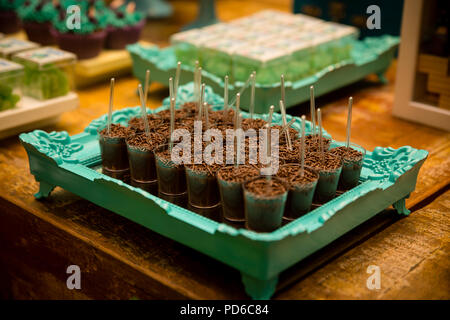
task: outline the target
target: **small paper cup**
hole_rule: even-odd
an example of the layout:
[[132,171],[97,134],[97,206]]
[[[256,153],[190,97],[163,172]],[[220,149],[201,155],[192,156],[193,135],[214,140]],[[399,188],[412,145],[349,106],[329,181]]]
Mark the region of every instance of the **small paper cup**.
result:
[[247,189],[249,183],[257,179],[262,179],[258,177],[245,182],[243,186],[245,206],[246,228],[253,231],[260,232],[272,232],[281,226],[288,192],[288,188],[284,182],[284,181],[276,177],[272,177],[270,178],[276,180],[284,185],[286,190],[284,193],[275,196],[267,197],[263,197],[252,192]]
[[100,133],[100,129],[98,133],[102,162],[102,172],[107,175],[118,179],[123,180],[128,177],[130,172],[126,142],[124,137],[109,137]]
[[[309,212],[312,204],[313,198],[319,178],[319,174],[314,170],[305,166],[305,169],[312,173],[316,176],[315,180],[307,183],[299,183],[293,184],[289,183],[289,189],[288,196],[286,204],[285,211],[283,218],[290,221],[294,220]],[[297,164],[287,164],[284,166],[296,166],[301,171],[301,166]]]
[[217,181],[216,177],[208,174],[208,172],[196,171],[188,167],[185,167],[188,195],[189,205],[198,208],[210,208],[218,206],[220,203],[220,199]]

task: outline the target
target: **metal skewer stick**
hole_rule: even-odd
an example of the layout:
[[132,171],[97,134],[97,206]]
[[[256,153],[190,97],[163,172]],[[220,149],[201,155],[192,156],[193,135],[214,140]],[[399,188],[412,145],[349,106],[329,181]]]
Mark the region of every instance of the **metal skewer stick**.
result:
[[205,84],[202,84],[201,87],[199,101],[198,119],[199,120],[201,121],[202,120],[203,110],[203,106],[205,91]]
[[316,127],[315,108],[315,103],[314,90],[314,86],[311,85],[310,88],[310,108],[312,127],[312,131],[313,139],[316,134]]
[[205,116],[205,122],[206,130],[210,129],[209,128],[209,115],[208,104],[207,102],[203,102],[203,109]]
[[[280,100],[279,105],[282,114],[282,118],[283,126],[286,126],[287,124],[286,116],[286,112],[283,100]],[[292,150],[292,144],[289,133],[288,131],[285,132],[288,148],[290,150]]]
[[322,163],[323,162],[324,154],[323,146],[322,131],[322,123],[321,110],[319,107],[317,110],[317,114],[319,130],[319,151],[321,159]]
[[255,75],[256,77],[256,73],[255,71],[250,75],[251,79],[251,89],[250,104],[249,109],[250,115],[250,119],[253,119],[254,110],[255,102],[255,90],[256,80]]
[[347,123],[346,142],[346,148],[348,149],[350,146],[351,125],[352,117],[352,109],[353,99],[351,96],[348,101],[348,112]]
[[235,124],[235,128],[238,120],[238,119],[240,111],[240,93],[237,93],[236,96],[236,103],[235,118],[234,120]]
[[239,113],[237,118],[237,122],[235,127],[236,137],[236,162],[235,166],[238,167],[241,161],[241,149],[242,139],[241,130],[238,129],[241,129],[242,121],[242,114]]
[[143,119],[145,131],[147,139],[150,139],[150,131],[149,126],[146,109],[145,103],[145,99],[141,84],[139,84],[138,87],[139,94],[140,98],[141,106],[141,115]]
[[269,114],[268,119],[267,123],[268,121],[269,126],[271,125],[274,111],[274,107],[272,104],[269,109]]
[[113,78],[111,78],[110,85],[110,89],[109,106],[107,122],[107,133],[109,137],[111,134],[112,112],[113,114],[113,103],[114,91],[115,79]]
[[144,98],[145,106],[147,106],[148,95],[150,79],[150,71],[148,68],[146,71],[144,87]]
[[224,106],[223,108],[225,112],[228,110],[228,85],[229,79],[228,75],[225,76],[224,87]]
[[301,120],[302,118],[301,131],[301,175],[303,178],[304,173],[305,153],[305,125],[306,119],[305,115],[302,115]]
[[285,104],[285,79],[283,73],[280,77],[280,81],[281,97],[281,101],[282,99],[284,106]]
[[175,98],[171,98],[170,101],[170,128],[169,147],[169,151],[172,152],[173,145],[173,141],[172,137],[175,127]]
[[175,101],[176,102],[178,90],[180,77],[181,67],[181,63],[182,62],[178,61],[177,66],[175,77],[174,91],[174,95]]

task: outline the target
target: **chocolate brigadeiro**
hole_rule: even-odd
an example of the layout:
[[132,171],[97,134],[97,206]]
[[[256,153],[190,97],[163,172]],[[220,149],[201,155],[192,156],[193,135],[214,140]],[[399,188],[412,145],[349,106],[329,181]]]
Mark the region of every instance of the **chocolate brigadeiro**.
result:
[[256,177],[259,175],[259,169],[253,166],[241,165],[237,166],[233,165],[228,165],[230,166],[223,167],[218,171],[217,176],[222,206],[222,210],[224,218],[230,221],[245,221],[245,207],[242,186],[243,182]]
[[[175,112],[175,122],[182,122],[184,118],[185,118],[189,115],[188,114],[185,110],[181,109],[176,109]],[[164,122],[170,122],[170,109],[164,109],[166,110],[162,110],[156,113],[157,116],[164,120]]]
[[120,124],[116,124],[112,123],[110,127],[110,133],[108,136],[108,129],[107,127],[100,131],[100,135],[111,138],[126,138],[128,134],[128,132],[127,127],[125,127]]
[[[319,136],[317,135],[307,135],[305,141],[306,149],[310,152],[319,152],[320,150]],[[322,137],[324,151],[328,150],[331,143],[331,139],[326,138]]]
[[308,153],[305,159],[305,165],[319,170],[334,170],[340,167],[342,164],[341,158],[329,152],[324,152],[322,157],[319,152],[315,152],[313,153]]
[[267,179],[266,177],[262,177],[246,183],[246,190],[252,193],[257,196],[262,197],[271,197],[275,196],[280,195],[286,192],[287,190],[286,186],[279,181],[272,179]]
[[276,177],[272,177],[269,179],[265,177],[259,177],[244,183],[245,214],[246,220],[246,227],[251,230],[259,232],[270,232],[280,227],[282,222],[288,191],[284,181]]
[[345,161],[352,161],[356,162],[361,160],[363,156],[363,153],[350,147],[348,148],[344,146],[340,146],[342,147],[337,147],[330,150],[330,153],[337,155],[343,159]]
[[319,174],[311,168],[304,168],[302,175],[301,165],[297,164],[288,164],[286,165],[282,165],[279,169],[276,176],[284,180],[289,186],[289,191],[286,203],[284,215],[283,217],[287,220],[293,220],[310,211],[314,194],[319,178]]
[[[196,117],[198,114],[199,110],[198,106],[198,102],[186,102],[181,106],[181,110],[184,111],[186,117]],[[208,107],[210,113],[211,111],[211,105],[208,104]]]
[[[155,132],[159,134],[165,138],[167,140],[169,140],[170,136],[170,123],[164,123],[164,124],[157,128],[156,128]],[[187,129],[190,133],[193,129],[185,124],[186,123],[175,123],[175,127],[174,128],[175,130],[180,129]]]
[[312,182],[317,180],[318,176],[316,172],[309,168],[305,168],[302,176],[301,173],[301,169],[300,165],[281,165],[276,175],[278,177],[285,180],[289,185],[292,188],[293,185],[300,184],[304,184]]
[[153,132],[150,133],[148,137],[147,137],[146,133],[142,132],[142,133],[133,134],[128,136],[126,140],[128,145],[135,147],[140,150],[143,151],[152,151],[158,146],[162,144],[166,143],[167,140],[161,135]]
[[224,110],[211,111],[209,117],[212,122],[217,123],[233,123],[235,114],[234,109],[230,108],[229,107],[226,111]]
[[[358,184],[363,164],[363,160],[364,154],[360,151],[353,148],[351,146],[348,148],[344,146],[330,149],[330,153],[334,154],[340,157],[343,162],[343,166],[342,171],[339,182],[339,188],[342,190],[346,190],[350,189],[354,187]],[[366,151],[361,147],[360,147],[362,151]]]
[[292,144],[292,148],[290,151],[286,144],[282,145],[279,146],[279,158],[282,162],[283,164],[288,163],[298,163],[300,162],[300,158],[301,144]]
[[131,175],[131,183],[133,186],[141,188],[157,196],[158,189],[157,176],[155,164],[155,160],[153,150],[158,146],[164,143],[165,139],[160,135],[152,132],[147,136],[145,132],[129,135],[126,141]]
[[[279,143],[282,144],[287,144],[286,134],[281,132],[283,127],[279,125],[275,125],[271,127],[272,130],[275,129],[279,130]],[[292,144],[293,143],[298,140],[299,140],[299,133],[296,129],[289,127],[288,130],[291,140]]]
[[241,183],[255,177],[259,175],[259,169],[255,166],[241,165],[237,166],[233,165],[228,166],[224,167],[218,172],[217,177],[222,180],[229,182]]
[[129,164],[126,144],[125,139],[128,134],[127,128],[119,124],[111,124],[109,135],[108,132],[108,128],[99,131],[99,139],[102,162],[102,172],[107,175],[125,181],[129,179]]
[[[145,127],[143,119],[140,117],[133,117],[133,118],[129,120],[128,125],[129,130],[136,132],[143,132],[145,131]],[[150,130],[153,131],[164,123],[164,120],[155,114],[148,114],[147,117]]]
[[329,201],[335,197],[340,175],[342,171],[342,161],[340,157],[329,152],[325,152],[322,154],[318,152],[309,153],[305,161],[305,165],[310,167],[319,171],[319,180],[316,189],[314,197],[316,202],[323,203]]
[[256,118],[250,119],[252,118],[246,118],[242,120],[242,129],[245,131],[249,129],[255,129],[257,133],[258,131],[258,130],[264,127],[266,123],[268,122],[262,119]]

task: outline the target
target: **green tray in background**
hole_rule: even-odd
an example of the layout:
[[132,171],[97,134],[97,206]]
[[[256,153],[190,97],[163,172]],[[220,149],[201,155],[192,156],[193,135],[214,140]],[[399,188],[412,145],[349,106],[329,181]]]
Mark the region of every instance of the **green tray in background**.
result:
[[[369,37],[360,41],[356,41],[351,54],[352,58],[330,66],[307,78],[294,82],[285,82],[286,98],[286,106],[290,107],[309,100],[309,86],[314,84],[316,97],[322,95],[360,80],[371,74],[377,74],[381,81],[385,81],[384,74],[395,55],[400,38],[386,35],[379,37]],[[176,65],[176,59],[173,46],[161,49],[155,45],[143,46],[139,43],[127,46],[133,61],[133,73],[142,83],[145,78],[145,73],[147,69],[151,70],[151,81],[161,83],[168,86],[168,77],[175,77]],[[257,84],[255,98],[255,113],[267,113],[270,106],[274,105],[277,109],[280,98],[280,83],[275,83],[271,85],[261,85]],[[223,95],[224,80],[203,70],[202,81],[212,88],[215,93]],[[182,65],[182,71],[180,77],[180,85],[193,81],[193,67]],[[250,90],[246,90],[241,97],[241,103],[242,109],[248,110],[250,98]],[[243,82],[237,82],[229,86],[231,96],[239,92],[244,84]]]

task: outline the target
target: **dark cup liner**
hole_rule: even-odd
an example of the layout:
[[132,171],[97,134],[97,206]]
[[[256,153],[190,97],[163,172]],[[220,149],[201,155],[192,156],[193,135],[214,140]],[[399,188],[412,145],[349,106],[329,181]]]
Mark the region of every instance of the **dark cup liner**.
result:
[[76,54],[78,59],[87,59],[95,57],[99,55],[103,48],[105,39],[107,34],[106,30],[97,31],[91,34],[60,33],[52,27],[50,31],[59,47],[63,50],[65,50]]
[[38,43],[42,45],[51,45],[55,44],[55,39],[50,31],[51,27],[51,22],[43,22],[41,23],[37,22],[27,21],[23,22],[23,26],[29,40]]
[[210,207],[202,207],[192,206],[188,201],[188,204],[187,209],[207,218],[208,218],[217,222],[222,222],[222,212],[221,205],[219,202],[217,205]]
[[220,169],[217,175],[216,174],[219,188],[221,202],[223,215],[224,218],[230,221],[237,222],[241,222],[245,221],[244,197],[242,188],[243,182],[239,182],[227,181],[219,178]]
[[259,177],[246,181],[243,186],[244,191],[245,211],[246,222],[245,225],[247,229],[258,232],[271,232],[279,228],[282,223],[288,192],[287,193],[288,187],[282,179],[272,176],[271,178],[281,183],[286,187],[286,191],[282,194],[271,197],[262,197],[247,190],[246,187],[251,181],[262,178]]
[[135,43],[139,40],[142,30],[145,25],[145,19],[143,19],[135,25],[131,26],[126,26],[121,28],[113,27],[111,26],[107,28],[107,34],[105,42],[105,48],[110,49],[120,50],[125,48],[129,44]]
[[167,201],[184,208],[187,208],[188,204],[188,202],[187,191],[183,193],[179,194],[173,195],[166,194],[159,191],[158,192],[158,197],[162,199]]
[[342,162],[341,166],[337,168],[332,170],[330,169],[326,170],[320,169],[314,169],[319,172],[319,179],[316,188],[313,202],[322,204],[329,201],[333,199],[336,195],[336,193],[342,168]]
[[159,194],[160,193],[167,197],[167,199],[173,199],[175,200],[181,197],[186,196],[187,192],[186,179],[184,167],[183,165],[178,165],[169,160],[164,158],[160,158],[157,153],[161,151],[165,150],[170,146],[167,144],[158,146],[154,151],[155,163],[158,185]]
[[214,208],[220,205],[220,198],[216,176],[212,176],[208,174],[208,172],[199,171],[195,171],[188,167],[185,167],[188,195],[189,205],[196,208],[201,209],[205,209]]
[[139,188],[148,192],[153,195],[158,196],[158,184],[157,180],[152,181],[148,181],[144,182],[137,181],[131,178],[130,180],[130,184],[135,187]]
[[[299,183],[292,185],[290,185],[284,213],[283,219],[291,221],[297,219],[305,214],[310,211],[314,195],[319,178],[319,175],[317,171],[309,167],[305,167],[305,169],[310,171],[317,175],[316,180],[306,183]],[[286,166],[298,166],[300,169],[300,165],[296,164],[286,164]]]
[[106,136],[100,133],[100,129],[98,133],[101,154],[102,162],[102,172],[107,175],[115,178],[123,180],[130,175],[128,156],[126,143],[125,138],[111,137]]
[[147,182],[156,181],[157,179],[154,150],[153,149],[149,150],[142,149],[136,146],[131,145],[126,141],[131,178],[138,182]]
[[19,18],[14,10],[0,10],[0,32],[4,33],[5,34],[11,34],[20,31],[21,25],[20,19]]

